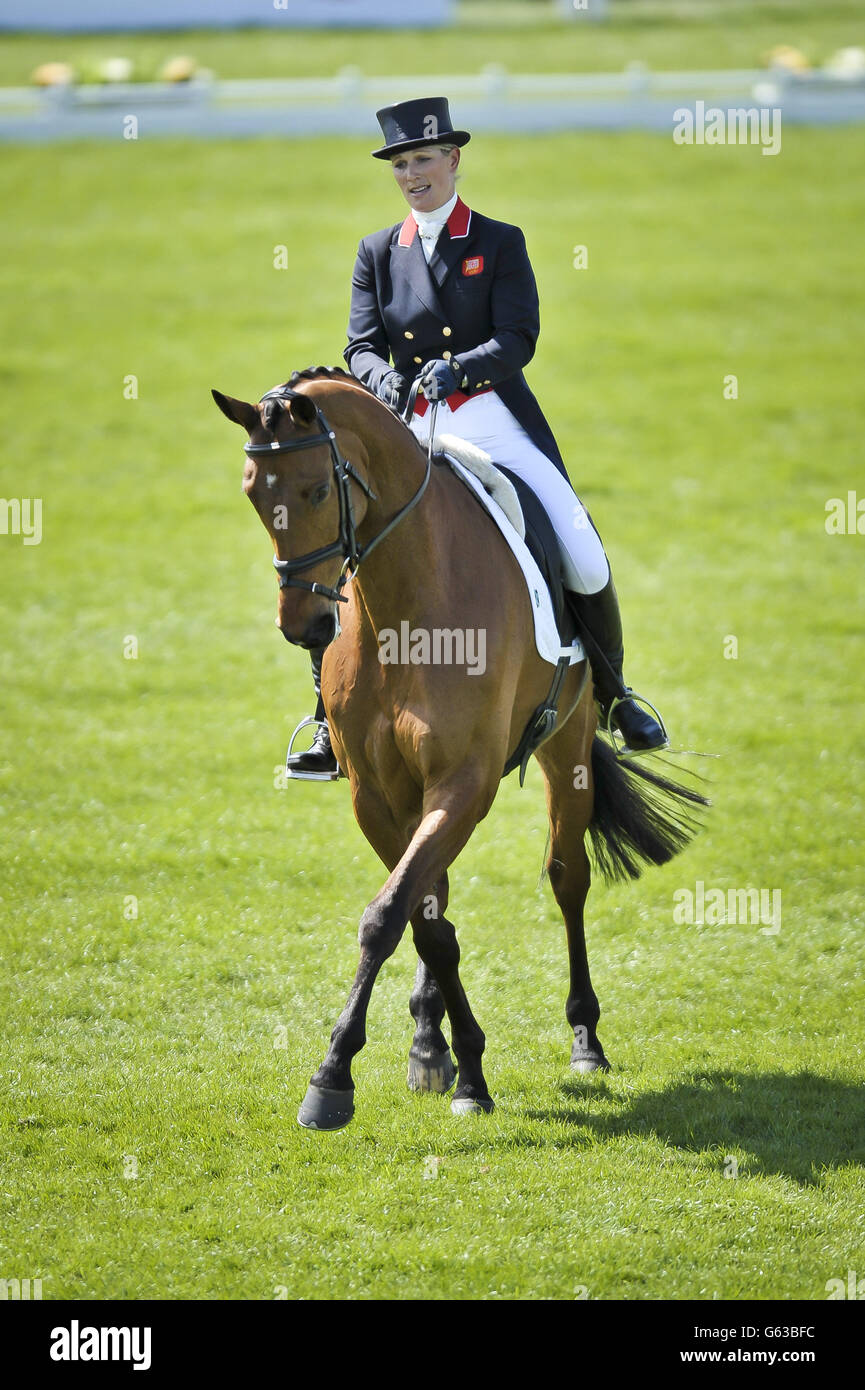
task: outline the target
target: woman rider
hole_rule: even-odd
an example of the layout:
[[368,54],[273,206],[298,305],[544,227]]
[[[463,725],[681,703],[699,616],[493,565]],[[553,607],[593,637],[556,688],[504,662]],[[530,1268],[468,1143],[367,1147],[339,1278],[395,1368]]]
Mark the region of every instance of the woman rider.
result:
[[[372,156],[389,161],[410,211],[404,221],[361,240],[354,271],[346,359],[352,373],[392,407],[404,408],[412,379],[423,374],[411,428],[426,443],[428,402],[439,401],[437,428],[475,444],[529,483],[545,506],[562,546],[565,585],[576,611],[605,659],[592,660],[596,696],[605,715],[616,698],[612,719],[630,750],[651,750],[666,746],[665,730],[630,695],[622,677],[623,647],[618,601],[602,542],[569,482],[554,436],[521,371],[533,356],[539,331],[539,297],[522,230],[471,211],[455,192],[456,172],[470,133],[452,128],[447,99],[438,97],[400,102],[376,113],[385,142]],[[293,775],[329,778],[338,773],[325,722],[320,724],[311,750],[289,757],[286,770]],[[320,687],[322,649],[312,653],[314,682],[320,701],[315,717],[323,721]]]

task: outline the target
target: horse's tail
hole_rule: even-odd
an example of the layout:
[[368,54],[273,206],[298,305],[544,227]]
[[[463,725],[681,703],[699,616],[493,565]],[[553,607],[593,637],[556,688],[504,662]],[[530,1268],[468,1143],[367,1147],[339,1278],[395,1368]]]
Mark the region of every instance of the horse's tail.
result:
[[608,743],[596,736],[593,741],[591,757],[594,786],[594,811],[589,827],[593,857],[598,868],[608,882],[638,878],[645,864],[664,864],[687,846],[699,828],[699,824],[687,807],[709,805],[706,797],[653,771],[635,759],[619,760]]

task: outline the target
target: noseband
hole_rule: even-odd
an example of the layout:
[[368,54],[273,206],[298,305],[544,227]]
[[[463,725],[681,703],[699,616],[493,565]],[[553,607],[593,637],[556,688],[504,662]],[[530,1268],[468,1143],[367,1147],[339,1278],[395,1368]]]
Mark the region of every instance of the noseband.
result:
[[[279,578],[279,588],[297,587],[322,595],[335,602],[348,602],[347,598],[339,592],[364,558],[381,542],[419,501],[428,484],[431,470],[432,446],[429,451],[425,476],[418,490],[377,535],[365,547],[358,544],[350,484],[353,479],[370,500],[378,500],[376,494],[341,451],[334,432],[320,408],[310,397],[287,386],[279,386],[262,395],[261,402],[272,399],[285,400],[302,398],[314,406],[319,434],[281,442],[275,440],[269,444],[244,444],[244,451],[249,457],[291,452],[327,444],[330,450],[339,505],[339,535],[335,541],[316,550],[290,560],[282,560],[274,555],[273,564]],[[342,555],[343,567],[335,588],[295,578],[296,574],[334,556]]]

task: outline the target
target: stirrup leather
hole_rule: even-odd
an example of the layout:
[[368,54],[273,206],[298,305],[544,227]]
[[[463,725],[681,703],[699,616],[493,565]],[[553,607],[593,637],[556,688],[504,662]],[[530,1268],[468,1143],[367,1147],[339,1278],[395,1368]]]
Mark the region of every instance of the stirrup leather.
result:
[[[625,694],[614,698],[606,713],[606,726],[604,731],[612,743],[617,758],[621,759],[658,752],[670,746],[670,740],[663,718],[654,705],[646,698],[631,690],[626,690]],[[633,701],[647,707],[655,717],[664,737],[664,742],[652,748],[644,748],[630,749],[622,739],[621,746],[612,725],[613,714],[618,706],[629,701]]]
[[306,716],[295,728],[290,740],[286,758],[286,777],[293,780],[326,781],[337,780],[344,775],[338,767],[332,772],[312,772],[296,771],[288,767],[288,761],[293,755],[294,744],[299,732],[309,724],[313,724],[317,727],[327,726],[327,721],[317,719],[313,716]]

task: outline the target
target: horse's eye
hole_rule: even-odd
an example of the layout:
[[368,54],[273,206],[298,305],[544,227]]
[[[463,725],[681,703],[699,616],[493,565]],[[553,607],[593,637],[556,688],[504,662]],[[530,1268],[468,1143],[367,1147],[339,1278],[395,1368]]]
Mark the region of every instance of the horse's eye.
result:
[[328,497],[330,490],[330,483],[326,482],[315,489],[311,499],[313,506],[319,505]]

